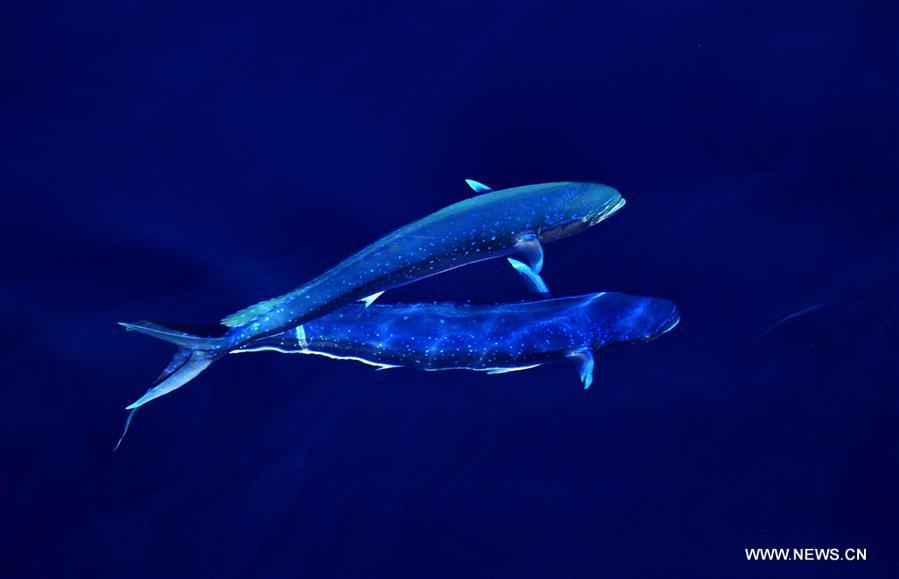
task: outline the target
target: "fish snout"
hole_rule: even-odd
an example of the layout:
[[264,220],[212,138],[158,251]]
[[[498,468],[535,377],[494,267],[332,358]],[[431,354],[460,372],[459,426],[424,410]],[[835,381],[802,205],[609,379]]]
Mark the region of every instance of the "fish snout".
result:
[[671,302],[667,302],[667,306],[669,310],[667,316],[664,316],[662,321],[656,329],[656,335],[662,335],[672,330],[680,322],[679,312],[677,306]]
[[611,187],[603,186],[603,202],[596,210],[589,214],[586,220],[590,226],[595,225],[614,215],[618,211],[626,204],[626,201],[618,191]]

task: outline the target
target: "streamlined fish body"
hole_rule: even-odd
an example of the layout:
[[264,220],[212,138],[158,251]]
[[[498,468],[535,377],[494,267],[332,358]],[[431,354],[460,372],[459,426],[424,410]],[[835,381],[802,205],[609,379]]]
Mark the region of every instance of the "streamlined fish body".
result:
[[287,353],[317,354],[333,358],[355,360],[383,368],[404,367],[426,370],[464,369],[497,373],[519,370],[573,358],[580,364],[581,376],[586,387],[592,382],[593,354],[598,351],[650,340],[671,330],[679,320],[676,306],[668,300],[603,292],[588,295],[493,305],[454,303],[376,305],[369,307],[353,304],[285,332],[255,340],[234,352],[247,352],[271,350]]
[[447,207],[383,237],[313,280],[282,296],[249,307],[222,320],[224,325],[235,328],[227,335],[232,348],[253,339],[277,333],[304,323],[349,303],[471,263],[521,252],[527,255],[533,269],[539,273],[542,263],[540,244],[575,234],[603,220],[622,207],[625,201],[615,189],[599,184],[565,182],[531,185],[483,193]]
[[624,200],[614,188],[599,184],[566,182],[531,185],[496,191],[470,180],[469,185],[480,194],[445,208],[385,236],[306,284],[284,295],[258,303],[223,319],[222,323],[231,329],[221,338],[204,338],[148,322],[121,325],[127,328],[174,343],[181,347],[168,366],[145,394],[127,408],[134,409],[185,384],[223,355],[246,347],[250,342],[296,328],[360,299],[369,305],[383,292],[463,265],[515,253],[523,253],[529,264],[522,266],[538,284],[543,260],[542,244],[577,233],[609,217],[624,205]]

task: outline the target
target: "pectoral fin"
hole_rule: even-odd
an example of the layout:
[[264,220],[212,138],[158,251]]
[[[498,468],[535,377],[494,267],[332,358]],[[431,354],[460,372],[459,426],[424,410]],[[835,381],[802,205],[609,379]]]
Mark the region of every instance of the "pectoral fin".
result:
[[484,184],[474,180],[466,179],[465,182],[477,193],[484,193],[492,191],[490,187]]
[[539,274],[542,270],[544,255],[542,246],[537,235],[532,233],[528,233],[520,237],[516,243],[515,248],[523,254],[529,263],[531,268],[535,273]]
[[364,303],[366,308],[368,307],[384,293],[384,291],[381,291],[374,294],[368,296],[359,300],[359,301]]
[[593,381],[594,365],[595,367],[594,357],[592,351],[588,349],[584,349],[569,353],[568,357],[572,358],[578,363],[579,375],[585,389],[588,389],[591,385]]
[[547,286],[541,276],[535,272],[531,267],[524,263],[513,258],[507,258],[512,267],[521,275],[531,294],[536,294],[542,297],[548,297],[550,293]]

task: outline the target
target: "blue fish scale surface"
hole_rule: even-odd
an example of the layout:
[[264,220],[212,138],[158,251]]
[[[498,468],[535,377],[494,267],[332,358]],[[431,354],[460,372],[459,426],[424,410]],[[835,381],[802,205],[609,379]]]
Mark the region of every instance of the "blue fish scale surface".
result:
[[573,352],[606,348],[644,340],[664,332],[676,313],[674,305],[667,301],[612,293],[600,293],[583,296],[507,304],[481,305],[455,303],[431,304],[377,304],[367,308],[359,304],[350,305],[303,325],[300,340],[295,330],[253,341],[248,348],[273,347],[288,351],[321,353],[327,355],[360,359],[376,364],[402,366],[428,370],[459,368],[478,370],[531,366],[563,359]]

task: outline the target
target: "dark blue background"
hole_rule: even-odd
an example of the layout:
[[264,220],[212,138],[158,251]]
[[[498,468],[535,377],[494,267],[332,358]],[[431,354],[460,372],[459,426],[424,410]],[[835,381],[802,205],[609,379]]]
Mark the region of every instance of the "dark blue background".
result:
[[[408,3],[4,3],[0,24],[2,124],[0,245],[3,375],[0,393],[0,575],[14,577],[571,577],[898,576],[899,386],[896,9],[894,2],[480,2]],[[118,329],[114,322],[149,318],[201,325],[308,280],[378,236],[468,195],[466,176],[499,188],[555,180],[591,180],[615,185],[629,201],[622,213],[585,234],[548,246],[545,274],[558,295],[610,290],[671,298],[682,308],[682,325],[657,342],[600,356],[594,388],[585,393],[566,364],[509,375],[384,371],[318,358],[264,354],[230,357],[140,414],[121,451],[111,454],[127,405],[141,394],[172,355],[168,345]],[[464,268],[388,294],[384,301],[447,298],[489,301],[521,298],[521,282],[497,260]],[[746,547],[867,547],[867,563],[745,562]],[[822,306],[759,336],[771,322],[816,303]]]

